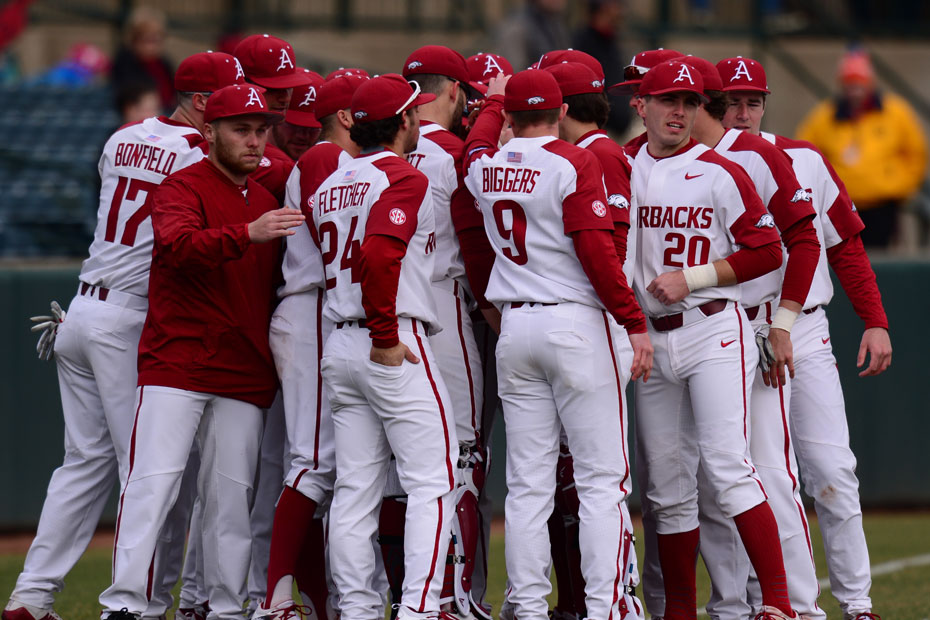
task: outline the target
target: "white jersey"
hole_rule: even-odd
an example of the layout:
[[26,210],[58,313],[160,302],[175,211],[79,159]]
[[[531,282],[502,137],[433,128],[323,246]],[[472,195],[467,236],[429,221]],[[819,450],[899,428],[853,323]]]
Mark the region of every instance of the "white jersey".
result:
[[484,154],[469,165],[465,180],[483,215],[487,235],[496,255],[486,292],[486,298],[499,306],[507,302],[536,302],[547,303],[574,302],[598,308],[604,307],[584,271],[574,249],[571,232],[589,229],[613,230],[613,222],[608,210],[601,169],[596,157],[586,150],[553,137],[514,138],[498,151]]
[[829,304],[834,291],[827,260],[826,250],[853,236],[862,230],[863,226],[854,206],[847,194],[831,171],[822,154],[810,143],[763,132],[760,136],[785,151],[792,160],[792,166],[802,188],[811,195],[812,204],[816,214],[813,223],[821,246],[820,255],[808,296],[803,307],[807,309]]
[[314,199],[313,220],[325,271],[327,293],[323,311],[324,317],[335,322],[354,321],[367,318],[362,302],[360,255],[361,245],[368,235],[383,235],[398,238],[406,243],[407,249],[402,261],[396,297],[396,316],[417,319],[428,324],[432,334],[440,332],[430,283],[434,267],[436,244],[432,199],[426,177],[393,152],[384,150],[359,156],[338,169],[321,184]]
[[282,272],[284,283],[277,291],[279,299],[289,295],[324,287],[323,263],[319,252],[311,235],[312,199],[320,183],[338,168],[352,161],[351,155],[336,145],[325,141],[317,144],[305,153],[294,167],[287,181],[285,203],[287,207],[300,210],[309,218],[306,224],[295,229],[295,234],[286,238],[284,256],[282,262]]
[[462,285],[468,285],[458,240],[453,226],[451,212],[451,203],[457,191],[461,191],[461,177],[458,170],[461,163],[461,156],[464,145],[461,139],[435,123],[421,124],[420,135],[416,150],[407,155],[408,162],[425,174],[429,181],[433,204],[436,227],[436,247],[433,280],[438,281],[454,277]]
[[766,211],[745,171],[704,145],[691,142],[691,146],[678,154],[656,160],[648,152],[648,148],[641,148],[634,160],[632,180],[631,236],[636,235],[633,289],[646,315],[656,317],[677,313],[717,299],[740,300],[740,285],[707,287],[691,293],[680,302],[665,306],[645,289],[661,273],[709,263],[725,258],[742,247],[760,247],[778,239],[772,217]]
[[169,174],[199,161],[206,156],[199,146],[204,139],[195,128],[160,116],[123,127],[113,134],[106,144],[98,165],[101,182],[100,200],[94,237],[79,277],[83,283],[147,297],[154,237],[147,197]]
[[[810,217],[812,213],[810,195],[803,191],[791,167],[791,160],[785,154],[758,136],[736,129],[729,129],[714,148],[717,153],[738,164],[746,171],[764,205],[773,218],[776,228],[782,233],[805,217]],[[740,302],[745,307],[753,307],[776,300],[781,294],[786,264],[783,259],[781,267],[740,285]]]

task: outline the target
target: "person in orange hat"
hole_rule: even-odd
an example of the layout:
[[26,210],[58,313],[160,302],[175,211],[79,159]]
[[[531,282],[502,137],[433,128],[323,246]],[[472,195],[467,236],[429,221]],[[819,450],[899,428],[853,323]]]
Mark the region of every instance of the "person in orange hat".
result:
[[926,138],[911,106],[899,96],[876,89],[874,72],[866,50],[852,49],[841,58],[837,75],[840,91],[837,98],[821,102],[808,115],[798,128],[798,138],[812,143],[823,152],[843,181],[865,225],[860,237],[867,248],[886,248],[895,240],[899,207],[915,193],[925,177],[927,165],[927,147]]

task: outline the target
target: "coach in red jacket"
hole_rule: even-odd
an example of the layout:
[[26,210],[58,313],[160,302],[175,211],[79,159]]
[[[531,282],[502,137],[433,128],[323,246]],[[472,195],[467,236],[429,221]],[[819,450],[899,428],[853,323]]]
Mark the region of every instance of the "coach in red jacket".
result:
[[167,178],[150,199],[155,240],[150,282],[150,304],[139,347],[139,384],[130,449],[128,481],[121,496],[115,544],[113,584],[99,597],[107,620],[125,620],[142,617],[152,585],[149,568],[159,531],[178,494],[181,477],[195,438],[199,441],[202,457],[198,488],[203,504],[203,569],[211,607],[219,618],[240,616],[251,549],[249,507],[262,429],[261,408],[271,406],[277,382],[267,339],[282,237],[305,220],[298,210],[278,209],[272,194],[247,177],[260,163],[271,123],[282,117],[270,111],[259,86],[237,85],[215,91],[206,103],[204,134],[210,146],[210,157]]

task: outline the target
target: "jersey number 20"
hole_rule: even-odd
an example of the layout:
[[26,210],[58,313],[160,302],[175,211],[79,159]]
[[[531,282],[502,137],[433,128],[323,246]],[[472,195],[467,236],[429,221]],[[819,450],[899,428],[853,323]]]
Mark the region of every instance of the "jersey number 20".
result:
[[707,264],[709,258],[710,242],[708,238],[698,235],[688,238],[680,233],[668,232],[664,241],[673,244],[664,251],[664,265],[669,267],[682,268],[686,266],[681,259],[687,246],[687,267]]

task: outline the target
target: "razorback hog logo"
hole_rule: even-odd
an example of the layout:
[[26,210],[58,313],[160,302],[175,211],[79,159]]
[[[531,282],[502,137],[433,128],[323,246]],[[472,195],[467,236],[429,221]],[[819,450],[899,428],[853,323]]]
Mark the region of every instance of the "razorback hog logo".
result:
[[353,116],[357,119],[361,119],[367,117],[368,113],[362,110],[358,111],[354,112]]
[[624,209],[629,209],[630,205],[626,197],[621,194],[617,193],[618,194],[613,194],[608,197],[608,204],[617,208]]
[[755,226],[758,228],[775,228],[775,223],[773,217],[767,213],[762,216]]
[[271,167],[271,162],[269,158],[263,156],[259,164],[260,167]]
[[423,66],[423,63],[419,61],[411,61],[407,66],[407,70],[412,70]]
[[539,96],[535,96],[527,99],[527,103],[530,105],[537,105],[545,102],[544,98]]
[[810,202],[812,199],[812,190],[809,188],[805,189],[798,189],[791,200],[792,203],[801,202]]
[[389,213],[389,219],[393,224],[398,225],[402,225],[406,222],[407,218],[406,214],[402,209],[398,208],[393,208]]
[[606,216],[607,212],[607,209],[603,202],[596,200],[592,203],[591,208],[595,215],[602,218]]
[[604,82],[600,80],[595,80],[591,82],[592,87],[597,88],[601,88],[604,86]]

